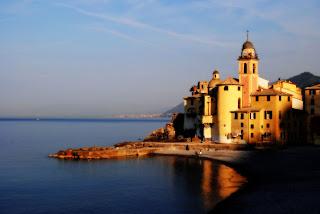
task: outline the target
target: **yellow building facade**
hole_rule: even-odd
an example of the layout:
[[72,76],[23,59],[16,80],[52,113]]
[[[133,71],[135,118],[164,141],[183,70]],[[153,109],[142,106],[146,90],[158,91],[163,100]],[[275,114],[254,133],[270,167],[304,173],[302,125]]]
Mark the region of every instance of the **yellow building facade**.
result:
[[253,43],[247,40],[242,46],[241,53],[238,59],[238,78],[234,78],[230,77],[225,80],[220,80],[220,73],[215,70],[212,74],[212,78],[209,82],[205,81],[201,81],[190,89],[192,95],[184,98],[184,128],[190,136],[196,135],[204,141],[223,143],[246,143],[250,144],[265,143],[279,143],[283,144],[292,139],[291,134],[296,135],[300,134],[300,125],[295,120],[303,118],[303,102],[301,89],[291,82],[280,80],[269,86],[269,81],[259,77],[259,59]]

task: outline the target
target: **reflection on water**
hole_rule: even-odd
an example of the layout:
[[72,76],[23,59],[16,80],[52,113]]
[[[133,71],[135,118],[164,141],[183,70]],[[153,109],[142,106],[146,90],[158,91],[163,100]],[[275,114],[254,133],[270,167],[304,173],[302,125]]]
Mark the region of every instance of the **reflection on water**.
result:
[[[171,160],[176,176],[173,176],[175,184],[182,182],[189,194],[199,195],[200,199],[203,204],[203,211],[209,211],[220,201],[231,195],[233,193],[238,190],[241,185],[246,182],[246,179],[231,168],[211,160],[204,160],[200,159],[188,158],[177,157]],[[179,174],[183,174],[185,181],[179,179]]]
[[221,198],[225,198],[232,194],[234,192],[239,188],[239,184],[243,183],[247,180],[241,176],[231,168],[224,165],[219,165],[218,169],[217,178],[217,182],[219,186],[218,188],[219,190],[219,195]]

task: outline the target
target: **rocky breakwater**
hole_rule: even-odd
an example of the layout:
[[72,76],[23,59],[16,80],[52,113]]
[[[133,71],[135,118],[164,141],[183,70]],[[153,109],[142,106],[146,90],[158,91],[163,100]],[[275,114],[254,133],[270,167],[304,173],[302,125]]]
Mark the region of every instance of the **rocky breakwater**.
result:
[[53,158],[64,159],[77,159],[81,160],[82,159],[86,160],[93,159],[106,159],[121,158],[133,156],[143,156],[148,155],[155,152],[156,150],[160,148],[150,144],[151,143],[135,142],[123,142],[125,143],[120,143],[113,146],[99,147],[96,146],[92,147],[85,147],[73,149],[70,148],[65,150],[62,150],[54,154],[50,154],[49,157]]
[[49,157],[61,159],[101,159],[109,159],[122,158],[136,156],[143,156],[157,154],[163,154],[181,151],[188,151],[192,154],[198,153],[200,151],[232,150],[247,150],[249,146],[238,144],[225,144],[203,143],[196,143],[174,142],[124,142],[122,143],[118,143],[113,146],[103,147],[86,147],[71,149],[62,150],[54,154],[50,154]]

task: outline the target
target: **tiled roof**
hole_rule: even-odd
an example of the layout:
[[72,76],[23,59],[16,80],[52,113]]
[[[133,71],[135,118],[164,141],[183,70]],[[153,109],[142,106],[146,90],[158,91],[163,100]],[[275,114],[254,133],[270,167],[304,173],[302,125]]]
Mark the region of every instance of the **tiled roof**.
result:
[[241,85],[238,81],[231,77],[227,78],[226,80],[222,81],[216,85]]
[[272,89],[259,89],[261,90],[252,93],[251,96],[291,96],[293,95],[283,92]]
[[282,79],[278,80],[275,82],[271,84],[274,85],[278,83],[282,83],[283,82],[296,85],[296,84],[289,80],[280,80]]
[[304,88],[308,90],[309,89],[320,89],[320,83],[317,84]]

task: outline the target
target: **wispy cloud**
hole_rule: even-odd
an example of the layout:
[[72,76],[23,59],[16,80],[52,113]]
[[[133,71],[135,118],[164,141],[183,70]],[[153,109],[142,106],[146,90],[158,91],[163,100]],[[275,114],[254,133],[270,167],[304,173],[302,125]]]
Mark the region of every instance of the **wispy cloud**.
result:
[[93,26],[88,28],[88,29],[93,30],[97,32],[107,33],[111,34],[116,37],[117,37],[130,41],[141,43],[154,46],[153,45],[153,44],[146,41],[142,40],[136,38],[123,33],[116,30],[105,28],[107,27],[101,26]]
[[[212,5],[218,5],[226,9],[240,9],[244,11],[247,19],[252,20],[259,18],[263,20],[271,22],[277,25],[284,31],[296,35],[316,37],[320,36],[320,19],[319,12],[316,6],[313,1],[305,1],[302,5],[300,1],[289,0],[291,1],[276,1],[274,2],[266,0],[247,0],[243,1],[227,0],[223,1],[211,0],[206,3]],[[261,5],[270,5],[264,7]]]
[[134,28],[142,29],[143,30],[147,30],[163,34],[178,39],[200,44],[216,46],[230,46],[230,43],[222,42],[223,41],[214,40],[203,38],[199,36],[194,35],[190,35],[177,32],[170,30],[165,29],[148,24],[145,23],[131,18],[121,17],[117,17],[109,15],[103,13],[99,13],[90,11],[77,7],[72,6],[70,5],[59,3],[57,5],[74,10],[75,11],[80,14],[90,17],[92,17],[111,22],[123,25]]

